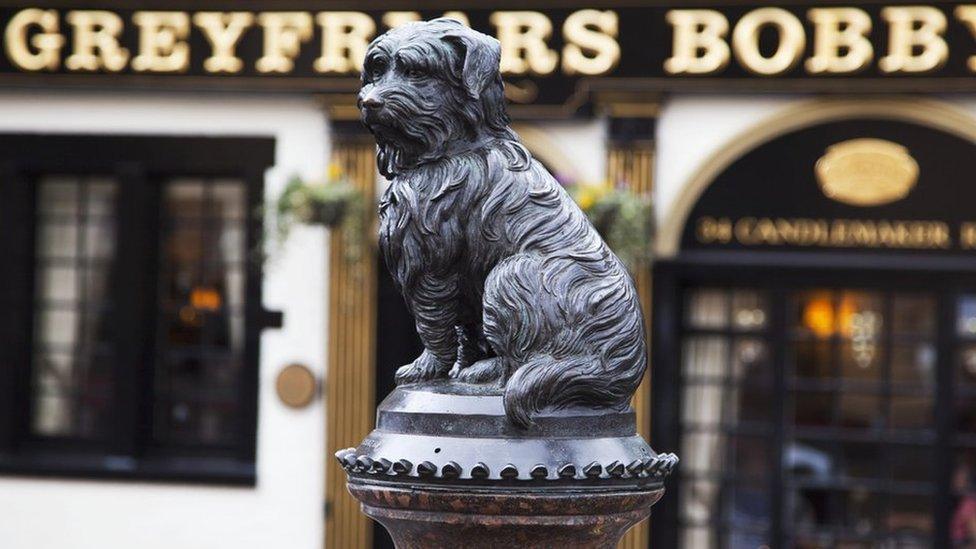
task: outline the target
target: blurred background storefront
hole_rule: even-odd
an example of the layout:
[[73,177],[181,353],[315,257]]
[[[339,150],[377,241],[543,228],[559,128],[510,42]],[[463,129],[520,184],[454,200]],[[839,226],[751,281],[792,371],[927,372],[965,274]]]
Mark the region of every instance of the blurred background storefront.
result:
[[[357,72],[368,39],[394,25],[447,14],[499,38],[513,123],[528,147],[589,210],[620,196],[637,202],[651,196],[657,230],[627,240],[654,252],[631,263],[649,320],[653,369],[635,399],[640,428],[658,450],[678,452],[683,462],[654,518],[628,534],[624,547],[965,547],[976,517],[976,194],[968,167],[976,150],[976,7],[954,3],[670,2],[662,1],[381,3],[244,1],[90,2],[0,0],[0,253],[0,546],[16,548],[209,547],[390,547],[388,538],[359,513],[330,454],[358,442],[371,427],[375,405],[392,387],[393,371],[420,352],[410,318],[375,252],[372,211],[384,183],[375,173],[373,144],[356,119]],[[281,197],[292,181],[342,183],[364,199],[357,224],[297,224],[280,239]]]

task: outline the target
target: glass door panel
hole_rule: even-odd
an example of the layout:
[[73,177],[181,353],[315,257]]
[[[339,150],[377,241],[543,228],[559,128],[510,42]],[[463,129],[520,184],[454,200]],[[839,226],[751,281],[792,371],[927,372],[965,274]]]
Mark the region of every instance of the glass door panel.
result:
[[755,548],[769,543],[772,509],[768,470],[773,461],[774,379],[767,325],[770,317],[769,296],[763,291],[746,288],[701,288],[688,293],[685,304],[681,373],[682,385],[682,482],[680,509],[682,547],[710,547]]
[[835,288],[798,289],[787,297],[788,325],[784,366],[786,407],[784,431],[784,529],[796,547],[865,547],[896,543],[901,547],[924,547],[932,543],[932,506],[914,505],[911,501],[931,502],[935,492],[932,468],[918,465],[932,462],[931,445],[935,438],[934,404],[936,353],[936,300],[930,295]]

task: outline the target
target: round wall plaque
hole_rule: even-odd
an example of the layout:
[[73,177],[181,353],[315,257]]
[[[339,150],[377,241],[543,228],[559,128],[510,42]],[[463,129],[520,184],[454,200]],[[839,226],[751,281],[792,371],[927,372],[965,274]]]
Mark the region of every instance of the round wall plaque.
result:
[[279,373],[276,380],[276,389],[279,399],[286,405],[293,408],[303,408],[307,406],[314,400],[317,390],[317,382],[315,377],[308,367],[301,364],[292,364],[283,368]]

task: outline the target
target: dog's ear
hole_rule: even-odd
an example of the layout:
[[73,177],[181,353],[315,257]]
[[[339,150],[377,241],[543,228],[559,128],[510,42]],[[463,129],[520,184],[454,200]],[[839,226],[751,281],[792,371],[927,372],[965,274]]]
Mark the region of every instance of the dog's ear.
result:
[[461,61],[461,79],[469,96],[473,98],[479,97],[483,90],[497,79],[499,71],[500,55],[500,44],[497,39],[463,27],[445,35],[441,38],[455,48]]

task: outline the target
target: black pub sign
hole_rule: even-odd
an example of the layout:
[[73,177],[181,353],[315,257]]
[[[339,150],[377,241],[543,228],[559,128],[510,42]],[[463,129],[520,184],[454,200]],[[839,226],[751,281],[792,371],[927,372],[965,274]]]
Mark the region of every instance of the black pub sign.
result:
[[0,80],[6,84],[45,84],[243,89],[264,88],[310,92],[355,90],[364,52],[370,40],[387,29],[410,21],[447,16],[499,38],[502,51],[502,66],[513,102],[571,106],[594,91],[620,89],[660,92],[675,91],[976,91],[976,4],[942,3],[733,2],[711,4],[699,2],[602,2],[457,2],[447,11],[437,2],[404,3],[280,2],[105,2],[85,2],[83,8],[64,1],[0,2],[0,27],[3,31]]
[[786,133],[755,148],[724,169],[704,191],[688,215],[681,241],[682,251],[828,252],[838,254],[896,253],[971,257],[976,251],[976,218],[972,205],[976,200],[976,191],[970,174],[960,164],[960,160],[975,157],[976,145],[971,137],[911,122],[880,118],[866,117],[832,121]]

